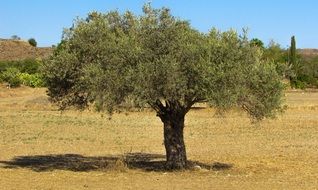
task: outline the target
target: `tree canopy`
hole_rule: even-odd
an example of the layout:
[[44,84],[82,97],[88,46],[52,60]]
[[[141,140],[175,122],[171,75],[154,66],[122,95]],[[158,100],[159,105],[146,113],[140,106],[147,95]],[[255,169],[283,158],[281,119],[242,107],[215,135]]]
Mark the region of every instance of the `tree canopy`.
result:
[[37,45],[37,43],[35,39],[34,38],[30,38],[28,41],[28,42],[31,46],[36,47]]
[[[154,109],[165,125],[165,128],[183,128],[184,116],[196,102],[205,102],[209,105],[224,111],[232,107],[239,107],[246,111],[255,119],[260,119],[273,116],[278,112],[282,110],[281,101],[283,87],[280,76],[276,73],[274,64],[263,62],[260,48],[250,43],[247,37],[246,33],[240,34],[232,30],[224,32],[212,28],[208,34],[199,32],[191,26],[189,22],[173,17],[168,8],[154,9],[147,3],[143,8],[143,14],[137,17],[128,11],[122,15],[116,11],[105,13],[91,12],[86,19],[77,19],[71,28],[65,30],[62,41],[51,58],[44,66],[44,71],[48,86],[48,94],[54,102],[58,103],[61,108],[75,105],[82,109],[93,104],[100,111],[106,111],[110,112],[131,107],[142,107],[149,106]],[[179,164],[181,160],[174,160],[171,167],[182,168],[185,163]],[[167,154],[185,150],[178,150],[175,145],[176,150],[172,149]],[[167,151],[167,145],[173,141],[165,141]],[[182,160],[187,161],[185,156]]]

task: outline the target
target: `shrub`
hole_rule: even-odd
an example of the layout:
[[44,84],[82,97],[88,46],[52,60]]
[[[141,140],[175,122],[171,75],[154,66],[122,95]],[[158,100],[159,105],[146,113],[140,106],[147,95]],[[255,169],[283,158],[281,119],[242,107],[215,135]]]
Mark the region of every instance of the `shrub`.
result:
[[9,66],[10,68],[10,61],[1,61],[0,64],[0,73],[4,72]]
[[20,79],[19,75],[21,74],[19,70],[16,68],[10,68],[10,67],[6,69],[7,70],[1,73],[1,77],[2,81],[3,81],[7,82],[10,86],[11,87],[16,87],[20,86],[22,81]]
[[22,73],[25,73],[34,74],[39,72],[39,69],[42,63],[40,60],[32,59],[28,59],[21,61],[19,64],[19,68]]
[[37,74],[20,73],[19,78],[22,84],[27,86],[34,87],[43,87],[44,85],[44,81],[43,83],[42,77],[41,75],[37,73]]
[[28,41],[31,46],[36,47],[37,47],[37,43],[35,39],[34,38],[30,38]]
[[23,84],[27,86],[34,87],[43,87],[45,83],[44,83],[42,79],[42,75],[40,73],[40,68],[42,64],[42,61],[34,59],[25,59],[27,60],[15,61],[1,61],[0,64],[0,82],[6,82],[12,87],[17,87]]
[[292,88],[301,89],[305,89],[306,87],[306,83],[300,80],[296,79],[292,80],[291,81],[291,86]]
[[18,69],[21,73],[26,73],[33,74],[38,73],[42,64],[42,61],[34,59],[24,59],[26,60],[16,61],[1,61],[0,64],[0,72],[4,72],[7,68],[14,68]]
[[292,78],[291,83],[292,87],[297,88],[302,88],[300,89],[309,88],[317,88],[318,86],[318,57],[313,57],[315,58],[307,58],[301,59],[297,69],[293,69],[296,71],[297,75],[296,75]]

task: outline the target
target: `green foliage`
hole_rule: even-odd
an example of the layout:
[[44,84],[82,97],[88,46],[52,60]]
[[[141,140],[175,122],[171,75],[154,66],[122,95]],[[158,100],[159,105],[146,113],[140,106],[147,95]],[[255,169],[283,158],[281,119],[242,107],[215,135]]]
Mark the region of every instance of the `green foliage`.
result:
[[44,64],[43,70],[48,88],[48,96],[62,108],[74,105],[83,108],[93,103],[99,110],[106,110],[110,113],[118,109],[123,109],[123,104],[129,100],[135,106],[143,107],[149,105],[155,110],[160,118],[164,118],[168,114],[185,114],[195,102],[204,102],[221,110],[225,110],[234,106],[242,107],[255,119],[274,116],[277,112],[282,110],[281,101],[283,86],[274,66],[261,59],[261,50],[250,43],[245,34],[240,35],[233,31],[223,32],[213,29],[207,34],[203,34],[192,28],[188,22],[176,18],[171,15],[168,8],[154,9],[148,4],[143,7],[144,14],[138,17],[129,12],[121,14],[115,11],[104,14],[93,12],[85,19],[78,19],[70,29],[64,31],[62,42],[56,50],[50,60]]
[[[264,61],[271,62],[276,66],[276,71],[281,77],[286,78],[290,80],[290,84],[292,88],[297,88],[301,89],[310,88],[318,88],[318,57],[310,58],[305,58],[301,57],[301,55],[297,53],[296,48],[296,43],[294,35],[291,39],[291,47],[286,50],[280,47],[281,46],[273,41],[271,41],[267,47],[263,49],[263,54],[262,58]],[[258,40],[251,40],[251,44],[256,43]]]
[[262,49],[266,48],[264,46],[264,44],[260,39],[256,38],[254,38],[250,41],[251,45],[256,46]]
[[3,82],[7,82],[11,87],[17,87],[21,85],[21,84],[32,87],[41,87],[45,84],[40,73],[39,74],[42,63],[41,61],[33,59],[26,59],[28,60],[16,61],[1,61],[0,64],[0,72],[1,78]]
[[304,89],[305,87],[306,86],[304,81],[299,80],[300,73],[302,69],[302,65],[299,59],[297,59],[296,48],[296,43],[295,38],[293,35],[291,38],[291,44],[289,50],[288,63],[290,67],[293,72],[289,77],[291,84],[291,85],[293,88],[297,88]]
[[251,44],[245,35],[238,35],[235,31],[221,32],[214,29],[208,34],[203,34],[192,28],[189,23],[173,17],[167,8],[154,9],[147,3],[143,8],[144,14],[138,17],[129,12],[121,15],[116,11],[104,14],[93,12],[85,19],[78,19],[70,29],[64,31],[62,42],[55,50],[54,55],[43,65],[43,70],[51,100],[59,105],[61,109],[71,106],[84,108],[92,104],[100,111],[111,113],[115,111],[132,107],[142,107],[149,106],[154,109],[164,124],[164,140],[167,156],[167,168],[172,169],[180,169],[186,167],[186,153],[183,139],[184,117],[193,105],[198,102],[206,102],[210,105],[224,111],[232,107],[240,107],[249,113],[253,119],[259,120],[268,117],[273,117],[277,112],[282,111],[281,101],[283,86],[274,66],[261,60],[261,49]]
[[264,49],[263,58],[263,59],[277,63],[284,63],[288,62],[288,51],[287,53],[284,49],[283,50],[279,44],[273,41],[270,41],[270,42],[266,48]]
[[297,61],[296,50],[296,45],[295,36],[292,36],[291,39],[291,44],[290,48],[289,52],[290,50],[289,60],[289,64],[292,65],[296,65]]
[[294,36],[292,36],[291,39],[291,46],[289,50],[289,67],[290,65],[292,72],[293,70],[293,75],[290,75],[291,86],[294,88],[298,88],[302,89],[309,88],[317,88],[318,86],[318,58],[305,59],[301,57],[300,56],[296,51],[296,41]]
[[30,38],[28,41],[29,44],[34,47],[37,47],[37,43],[35,39],[34,38]]
[[21,82],[21,84],[32,87],[42,87],[44,86],[44,82],[41,75],[37,73],[38,74],[30,74],[26,73],[22,73],[18,76]]
[[297,88],[302,88],[300,89],[309,88],[318,88],[318,56],[316,57],[305,60],[306,59],[302,59],[301,63],[302,63],[299,67],[297,71],[297,76],[292,79],[291,82],[292,87]]
[[20,80],[19,75],[21,74],[19,70],[16,68],[10,67],[8,68],[3,72],[1,74],[0,79],[1,77],[2,81],[4,81],[8,83],[10,87],[18,87],[20,86],[22,81]]
[[19,70],[20,72],[25,73],[33,74],[38,73],[42,64],[42,61],[34,59],[25,59],[27,60],[15,61],[0,61],[0,72],[2,72],[6,70],[8,68],[15,68]]
[[288,54],[285,50],[281,48],[279,44],[273,41],[270,41],[269,45],[265,48],[264,47],[263,52],[262,59],[267,62],[270,62],[276,65],[276,72],[283,78],[288,78],[293,75],[293,72],[288,64]]
[[300,89],[304,89],[306,88],[306,84],[303,80],[302,82],[303,78],[297,78],[299,77],[292,79],[291,79],[290,83],[291,81],[291,87],[293,88]]
[[258,120],[267,117],[273,117],[277,112],[283,109],[280,107],[281,103],[282,91],[284,87],[280,80],[281,78],[276,71],[276,65],[268,60],[262,60],[262,49],[249,45],[246,35],[239,37],[235,32],[229,31],[230,32],[218,33],[213,32],[209,34],[212,39],[211,46],[213,51],[210,55],[210,59],[209,63],[213,63],[215,69],[208,75],[212,77],[208,80],[213,82],[214,84],[209,85],[209,89],[214,90],[208,95],[212,98],[209,102],[218,108],[227,108],[237,104],[250,114],[253,118]]

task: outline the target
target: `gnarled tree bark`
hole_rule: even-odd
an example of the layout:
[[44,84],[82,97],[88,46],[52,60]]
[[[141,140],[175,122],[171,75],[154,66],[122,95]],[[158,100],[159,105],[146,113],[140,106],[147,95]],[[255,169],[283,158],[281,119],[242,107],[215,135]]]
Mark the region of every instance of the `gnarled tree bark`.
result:
[[177,113],[167,113],[161,116],[160,117],[164,124],[164,143],[166,151],[166,159],[167,161],[166,165],[167,169],[182,169],[186,168],[187,164],[186,148],[185,146],[183,133],[184,125],[184,120],[185,114],[181,112]]

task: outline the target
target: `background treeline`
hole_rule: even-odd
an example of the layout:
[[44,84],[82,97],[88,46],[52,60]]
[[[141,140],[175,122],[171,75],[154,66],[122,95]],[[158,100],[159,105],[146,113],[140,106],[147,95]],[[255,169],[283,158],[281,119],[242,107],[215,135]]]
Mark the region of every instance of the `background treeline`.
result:
[[261,40],[257,39],[252,39],[251,44],[259,47],[263,53],[262,58],[270,61],[275,63],[277,72],[285,79],[287,80],[292,88],[304,89],[305,88],[318,88],[318,55],[314,56],[312,55],[308,55],[299,53],[296,49],[296,41],[294,35],[291,39],[291,46],[287,49],[282,48],[277,42],[271,41],[266,47]]
[[[292,37],[291,44],[290,48],[286,49],[282,48],[278,43],[271,41],[266,47],[261,40],[255,38],[251,40],[251,44],[259,47],[262,52],[262,58],[271,62],[275,63],[277,72],[285,79],[289,82],[291,88],[305,89],[306,88],[318,88],[318,55],[314,56],[303,55],[295,51],[296,46],[294,37]],[[43,79],[41,69],[42,63],[43,61],[39,59],[24,59],[26,60],[12,61],[0,61],[0,82],[5,82],[11,87],[17,87],[21,85],[24,85],[32,87],[41,87],[45,86],[45,82]],[[58,45],[55,51],[58,51]]]

